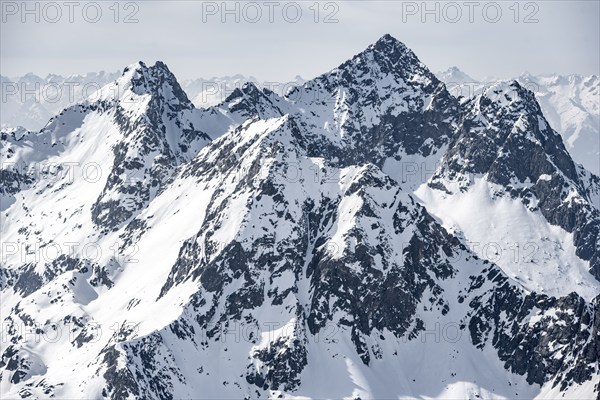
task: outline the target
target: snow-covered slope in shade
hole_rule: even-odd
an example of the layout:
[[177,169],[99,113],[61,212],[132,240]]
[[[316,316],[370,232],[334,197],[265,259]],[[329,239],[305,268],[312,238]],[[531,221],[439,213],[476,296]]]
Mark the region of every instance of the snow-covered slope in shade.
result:
[[446,228],[464,236],[469,247],[482,258],[498,264],[516,284],[530,291],[559,297],[574,292],[589,300],[593,299],[600,291],[600,284],[589,272],[589,263],[576,256],[576,251],[572,234],[557,226],[552,225],[539,213],[532,213],[520,200],[507,197],[498,198],[498,193],[504,189],[481,179],[477,179],[469,190],[452,195],[423,186],[417,193],[430,212],[442,220]]

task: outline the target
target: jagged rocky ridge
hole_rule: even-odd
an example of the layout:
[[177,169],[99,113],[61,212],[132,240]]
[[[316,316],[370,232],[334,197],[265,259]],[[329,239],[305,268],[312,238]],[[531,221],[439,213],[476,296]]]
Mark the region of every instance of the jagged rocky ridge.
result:
[[590,272],[600,281],[600,212],[594,202],[597,185],[596,179],[582,175],[565,148],[559,134],[552,129],[544,117],[534,95],[517,82],[492,85],[480,95],[464,103],[466,112],[438,171],[428,185],[448,191],[443,181],[450,182],[464,191],[476,175],[485,175],[487,181],[500,185],[513,197],[518,197],[533,211],[539,211],[553,225],[559,226],[568,232],[573,232],[577,255],[582,259],[590,261]]
[[[39,133],[2,137],[2,144],[18,162],[28,160],[27,146],[51,160],[97,154],[106,170],[98,182],[34,177],[20,184],[3,171],[3,187],[11,203],[2,212],[2,235],[17,246],[94,242],[104,252],[92,260],[79,248],[50,262],[8,252],[1,265],[2,313],[7,342],[0,360],[2,392],[14,396],[177,398],[256,398],[303,396],[322,398],[457,397],[594,397],[598,391],[598,297],[575,292],[555,297],[527,290],[497,265],[473,253],[459,231],[449,230],[412,193],[422,177],[402,174],[404,165],[438,167],[426,187],[445,193],[469,189],[471,174],[484,178],[564,230],[593,232],[574,237],[577,254],[594,269],[598,210],[591,200],[598,192],[598,179],[572,163],[556,134],[546,124],[531,94],[512,84],[521,97],[509,101],[500,90],[461,105],[407,47],[387,34],[359,55],[282,97],[249,84],[231,94],[222,104],[202,111],[193,108],[164,64],[130,66],[97,104],[82,104],[66,110]],[[70,333],[40,346],[22,327]],[[93,140],[102,131],[104,146]],[[561,213],[552,208],[567,203]]]
[[[514,78],[519,84],[534,93],[545,117],[553,128],[562,136],[565,145],[575,162],[581,164],[587,169],[596,175],[600,174],[600,104],[598,100],[600,93],[600,78],[596,75],[582,76],[577,74],[565,75],[552,74],[535,76],[526,72]],[[457,68],[453,67],[436,75],[439,79],[446,83],[450,92],[457,97],[462,96],[468,98],[475,97],[491,86],[496,84],[499,80],[490,78],[480,81],[472,78]]]

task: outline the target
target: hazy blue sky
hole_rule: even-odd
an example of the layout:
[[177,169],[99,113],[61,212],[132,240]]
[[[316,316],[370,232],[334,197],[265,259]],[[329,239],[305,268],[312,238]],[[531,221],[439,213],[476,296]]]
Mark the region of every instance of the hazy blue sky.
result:
[[[528,71],[535,74],[552,72],[565,73],[598,74],[600,67],[599,1],[470,2],[429,2],[424,6],[433,12],[425,15],[421,1],[368,1],[310,2],[251,2],[229,2],[226,7],[238,10],[239,22],[235,22],[236,14],[223,14],[222,2],[176,1],[165,2],[153,1],[121,2],[115,8],[114,1],[82,2],[70,10],[61,0],[51,5],[30,3],[26,6],[35,13],[25,15],[21,2],[2,1],[2,20],[0,36],[1,73],[10,77],[28,72],[44,75],[50,72],[64,74],[103,70],[118,70],[140,59],[150,64],[157,60],[163,60],[179,78],[208,77],[240,73],[258,78],[284,81],[298,74],[308,79],[336,66],[388,32],[404,42],[434,71],[456,65],[474,77],[493,76],[507,78]],[[123,23],[124,18],[131,13],[138,23]],[[298,22],[290,22],[296,18],[298,4],[303,6]],[[98,4],[102,14],[96,18]],[[118,8],[118,23],[113,19]],[[328,24],[324,20],[333,13]],[[271,9],[273,22],[269,22]]]

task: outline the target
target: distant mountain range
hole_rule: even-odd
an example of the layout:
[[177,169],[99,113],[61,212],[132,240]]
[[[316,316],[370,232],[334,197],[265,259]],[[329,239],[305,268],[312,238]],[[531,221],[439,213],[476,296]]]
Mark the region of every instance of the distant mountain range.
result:
[[[90,73],[83,75],[72,75],[67,77],[51,74],[44,78],[31,73],[25,75],[21,77],[9,78],[0,75],[2,100],[1,109],[0,123],[2,128],[13,128],[21,126],[30,130],[38,130],[44,127],[49,119],[71,105],[89,99],[95,99],[100,88],[116,80],[121,74],[120,72],[108,73],[103,71],[98,73]],[[246,83],[251,82],[259,87],[266,88],[280,94],[294,86],[303,84],[305,80],[298,76],[291,82],[272,82],[268,81],[260,82],[252,76],[248,77],[239,74],[233,76],[213,77],[209,79],[202,78],[182,81],[181,86],[196,107],[209,107],[223,102],[236,88],[240,88]]]
[[[563,136],[568,150],[576,161],[595,174],[600,174],[600,81],[596,75],[586,77],[574,74],[565,76],[556,74],[535,76],[525,73],[515,79],[534,93],[551,125],[555,129]],[[0,126],[7,128],[21,126],[30,130],[37,130],[42,128],[50,117],[58,113],[63,109],[94,94],[96,90],[117,78],[119,74],[102,72],[65,77],[58,75],[48,75],[45,79],[31,73],[24,76],[10,79],[1,75],[3,101],[1,108]],[[299,76],[288,82],[259,82],[255,77],[239,75],[183,80],[181,86],[196,107],[200,108],[213,106],[221,102],[237,88],[241,88],[245,83],[250,82],[260,87],[269,89],[280,95],[294,86],[301,85],[306,81]],[[497,79],[475,80],[455,66],[435,75],[448,85],[449,92],[457,96],[471,97],[487,86],[496,83]]]

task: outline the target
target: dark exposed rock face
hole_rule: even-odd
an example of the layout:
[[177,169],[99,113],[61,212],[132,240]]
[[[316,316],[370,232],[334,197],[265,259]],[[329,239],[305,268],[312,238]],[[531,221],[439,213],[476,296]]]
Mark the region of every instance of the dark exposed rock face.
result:
[[0,197],[2,204],[0,204],[0,210],[3,210],[9,206],[15,194],[29,187],[35,181],[37,172],[27,164],[15,159],[15,153],[18,147],[23,145],[28,139],[32,133],[24,129],[16,129],[14,130],[4,130],[0,131],[0,149],[3,155],[0,165]]
[[103,362],[106,366],[106,371],[103,375],[107,383],[106,387],[101,394],[105,397],[111,396],[110,397],[115,399],[120,398],[126,398],[130,396],[142,396],[135,378],[131,372],[126,368],[119,368],[118,361],[121,356],[120,352],[113,346],[105,350]]
[[9,169],[4,169],[0,171],[1,175],[1,179],[2,185],[0,189],[0,194],[5,195],[13,195],[18,192],[23,188],[32,183],[33,179],[26,174],[16,171]]
[[[496,287],[491,293],[487,291],[476,295],[470,303],[472,310],[467,320],[472,342],[482,349],[488,342],[495,347],[501,360],[505,362],[506,368],[518,374],[526,376],[527,382],[542,385],[549,380],[564,389],[574,383],[580,383],[591,380],[598,372],[598,298],[594,299],[590,305],[575,293],[559,299],[533,293],[525,295],[513,287],[499,271],[491,268],[482,276],[496,283]],[[474,280],[469,292],[479,292],[483,280]]]
[[[369,163],[382,167],[387,158],[401,159],[403,154],[427,157],[438,152],[452,137],[459,114],[459,104],[446,88],[419,60],[414,53],[403,44],[387,34],[373,45],[330,72],[322,75],[290,91],[286,96],[287,100],[301,109],[297,117],[299,128],[305,136],[309,156],[325,156],[339,166],[358,165]],[[324,129],[319,123],[324,120],[328,121],[329,127]]]

